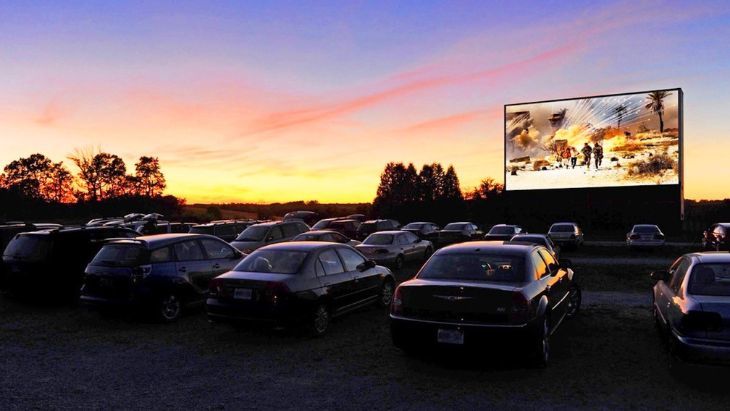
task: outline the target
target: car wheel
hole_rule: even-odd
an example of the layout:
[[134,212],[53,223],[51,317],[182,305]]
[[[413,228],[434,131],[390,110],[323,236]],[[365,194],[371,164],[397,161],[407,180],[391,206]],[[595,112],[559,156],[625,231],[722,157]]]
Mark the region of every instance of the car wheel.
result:
[[550,346],[549,342],[550,334],[548,316],[545,314],[540,322],[537,331],[534,342],[535,345],[534,350],[534,359],[532,365],[538,368],[545,368],[549,362]]
[[433,253],[433,249],[431,247],[427,247],[424,254],[424,259],[428,259],[432,254]]
[[394,262],[394,268],[397,270],[403,268],[404,262],[403,256],[402,255],[398,255],[400,256],[397,256]]
[[179,318],[182,311],[182,303],[179,298],[174,294],[169,294],[162,297],[159,301],[157,311],[157,315],[160,320],[164,322],[174,322]]
[[330,314],[328,308],[325,304],[319,304],[313,312],[309,328],[313,336],[321,336],[325,334],[329,326],[330,320]]
[[572,283],[569,289],[567,313],[566,314],[568,318],[574,317],[578,314],[581,306],[582,300],[582,293],[580,288],[578,284]]
[[388,279],[383,282],[379,295],[378,305],[382,307],[389,307],[391,303],[393,298],[394,290],[395,286],[392,280]]

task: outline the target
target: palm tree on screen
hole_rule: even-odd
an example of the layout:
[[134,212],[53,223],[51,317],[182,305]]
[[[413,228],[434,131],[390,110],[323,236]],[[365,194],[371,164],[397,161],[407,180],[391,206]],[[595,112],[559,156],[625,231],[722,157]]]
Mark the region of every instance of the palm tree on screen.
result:
[[664,129],[663,115],[665,106],[664,107],[663,99],[671,95],[673,93],[663,90],[655,91],[648,94],[646,102],[645,108],[657,114],[659,118],[660,133],[663,133]]

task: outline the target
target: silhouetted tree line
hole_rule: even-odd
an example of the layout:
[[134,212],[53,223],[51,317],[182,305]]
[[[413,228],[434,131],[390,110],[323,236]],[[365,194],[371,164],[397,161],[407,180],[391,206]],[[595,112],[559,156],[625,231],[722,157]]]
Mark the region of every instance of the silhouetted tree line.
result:
[[284,216],[287,212],[296,211],[311,211],[315,212],[322,218],[346,216],[352,214],[358,214],[371,215],[371,205],[368,203],[334,203],[324,204],[317,201],[293,201],[291,202],[279,202],[268,204],[244,203],[232,203],[216,205],[205,205],[208,209],[206,213],[212,217],[221,215],[221,209],[254,213],[261,219],[266,219],[280,217]]
[[453,165],[445,169],[440,163],[424,164],[418,172],[413,164],[388,163],[382,173],[373,206],[373,214],[380,217],[396,219],[403,223],[414,221],[431,221],[441,224],[462,220],[473,220],[480,223],[500,221],[503,214],[502,197],[503,186],[492,179],[484,179],[479,186],[464,194],[461,189],[459,179]]
[[96,215],[118,215],[133,211],[153,211],[168,215],[180,215],[184,201],[172,196],[163,196],[166,182],[157,157],[143,156],[136,162],[132,173],[128,173],[124,160],[115,154],[77,150],[69,159],[77,166],[78,172],[74,175],[63,162],[55,162],[39,153],[15,160],[6,165],[0,175],[0,220],[38,218],[59,220]]

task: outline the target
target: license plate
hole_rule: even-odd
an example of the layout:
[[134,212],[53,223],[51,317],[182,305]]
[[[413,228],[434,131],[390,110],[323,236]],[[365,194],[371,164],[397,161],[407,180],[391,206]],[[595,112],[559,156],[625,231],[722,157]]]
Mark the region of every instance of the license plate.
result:
[[437,343],[451,344],[464,345],[464,336],[463,332],[459,330],[447,329],[438,329],[437,334]]
[[240,288],[236,288],[234,291],[234,299],[249,300],[253,299],[252,298],[252,290],[250,289]]

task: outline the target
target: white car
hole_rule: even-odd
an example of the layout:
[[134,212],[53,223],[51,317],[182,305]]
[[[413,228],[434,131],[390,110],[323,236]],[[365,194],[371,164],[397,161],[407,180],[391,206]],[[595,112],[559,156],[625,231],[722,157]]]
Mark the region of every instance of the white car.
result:
[[635,248],[644,247],[648,248],[657,247],[665,246],[665,236],[661,230],[657,225],[643,224],[638,224],[633,226],[630,232],[626,236],[626,244],[631,248]]
[[561,222],[557,223],[554,223],[550,228],[547,234],[550,239],[555,243],[565,248],[571,246],[576,248],[583,244],[584,236],[582,230],[578,224],[574,222]]

